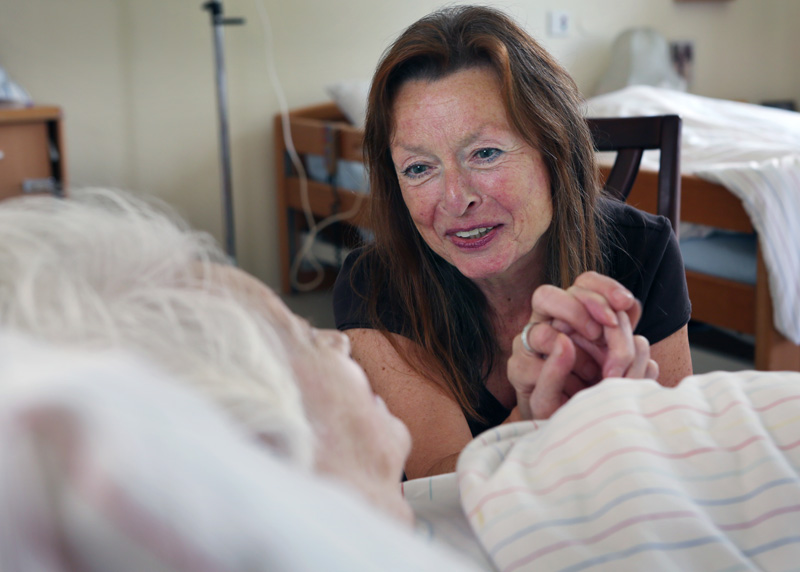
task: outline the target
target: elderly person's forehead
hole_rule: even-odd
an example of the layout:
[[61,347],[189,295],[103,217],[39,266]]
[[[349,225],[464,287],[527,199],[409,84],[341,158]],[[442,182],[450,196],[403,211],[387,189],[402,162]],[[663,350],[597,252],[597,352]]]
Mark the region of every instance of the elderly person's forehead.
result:
[[257,311],[263,312],[265,317],[274,325],[295,336],[301,335],[303,326],[307,326],[307,321],[292,314],[278,295],[270,288],[251,275],[233,266],[221,265],[210,265],[209,270],[211,276],[233,292],[236,297],[240,298]]

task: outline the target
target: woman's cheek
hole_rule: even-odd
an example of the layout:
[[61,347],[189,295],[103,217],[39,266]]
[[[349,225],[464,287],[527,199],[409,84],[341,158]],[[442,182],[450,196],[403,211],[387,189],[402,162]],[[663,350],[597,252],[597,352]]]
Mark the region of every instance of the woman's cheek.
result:
[[417,226],[429,226],[433,224],[436,208],[438,204],[438,196],[436,191],[428,186],[419,188],[403,189],[402,193],[402,197],[412,219]]
[[482,172],[476,178],[475,187],[479,189],[484,197],[490,197],[495,202],[507,208],[512,208],[516,207],[518,203],[523,201],[526,195],[525,191],[526,183],[517,176],[513,170],[505,169],[492,171]]

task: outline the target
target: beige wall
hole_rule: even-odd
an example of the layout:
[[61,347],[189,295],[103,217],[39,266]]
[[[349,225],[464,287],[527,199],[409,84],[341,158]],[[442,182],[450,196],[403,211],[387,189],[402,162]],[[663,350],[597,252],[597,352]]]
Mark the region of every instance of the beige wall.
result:
[[[0,0],[0,64],[41,103],[61,104],[65,112],[67,156],[73,186],[98,185],[119,187],[157,194],[175,205],[193,224],[221,238],[222,229],[211,27],[199,0]],[[726,2],[677,3],[672,0],[520,0],[493,3],[511,12],[565,64],[588,95],[608,62],[610,45],[616,35],[629,26],[653,26],[669,39],[691,39],[697,48],[693,92],[708,96],[752,100],[791,98],[800,101],[800,70],[795,61],[800,49],[800,3],[795,0],[730,0]],[[370,0],[262,0],[272,22],[276,69],[291,108],[325,100],[324,85],[344,78],[368,78],[381,52],[403,27],[441,3],[428,0],[389,2]],[[246,17],[247,25],[225,29],[239,262],[271,285],[278,284],[271,117],[280,109],[269,78],[264,32],[254,0],[226,0],[226,15]],[[553,8],[570,12],[574,28],[569,39],[549,38],[545,32],[545,13]]]
[[30,92],[37,103],[61,105],[68,115],[66,156],[72,180],[79,184],[129,186],[131,169],[127,116],[131,104],[126,89],[128,61],[120,3],[97,0],[0,0],[0,64],[14,80]]

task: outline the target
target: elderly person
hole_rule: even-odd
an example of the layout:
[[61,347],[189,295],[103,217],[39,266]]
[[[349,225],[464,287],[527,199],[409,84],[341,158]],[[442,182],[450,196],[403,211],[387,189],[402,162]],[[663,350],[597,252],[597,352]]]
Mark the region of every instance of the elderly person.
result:
[[365,130],[365,154],[370,176],[374,243],[349,255],[335,286],[334,303],[337,327],[349,335],[354,358],[364,367],[374,390],[410,429],[413,447],[404,472],[410,478],[452,471],[459,452],[475,434],[506,421],[529,417],[546,418],[576,392],[606,377],[654,377],[669,387],[692,372],[686,326],[691,312],[679,249],[668,222],[602,196],[590,135],[581,113],[581,99],[573,81],[548,53],[508,17],[490,8],[461,6],[438,11],[411,25],[383,56],[372,81]]
[[207,235],[190,230],[164,207],[130,195],[101,190],[75,192],[68,200],[40,197],[0,202],[0,327],[60,347],[83,349],[122,349],[143,357],[215,401],[250,434],[276,456],[303,470],[313,471],[346,484],[375,505],[403,521],[411,522],[410,510],[401,497],[398,484],[410,444],[407,430],[371,391],[363,371],[349,357],[349,338],[335,330],[319,330],[290,312],[277,295],[257,280],[228,264],[222,252]]
[[0,569],[10,572],[32,570],[198,571],[203,570],[473,570],[469,562],[414,537],[411,512],[401,493],[399,478],[410,445],[408,431],[370,390],[364,372],[349,357],[349,338],[335,330],[319,330],[290,312],[270,288],[229,265],[219,247],[204,233],[193,232],[162,205],[118,191],[74,191],[68,199],[28,197],[0,202],[0,526]]

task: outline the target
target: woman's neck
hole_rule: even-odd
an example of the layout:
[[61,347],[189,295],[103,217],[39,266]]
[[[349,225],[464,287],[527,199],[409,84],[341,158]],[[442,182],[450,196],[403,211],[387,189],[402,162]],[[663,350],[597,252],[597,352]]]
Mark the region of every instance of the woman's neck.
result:
[[476,282],[478,286],[486,297],[490,310],[490,316],[499,334],[508,327],[515,328],[520,323],[525,324],[528,320],[532,310],[531,301],[534,290],[545,282],[546,266],[543,254],[532,254],[531,258],[500,275]]

